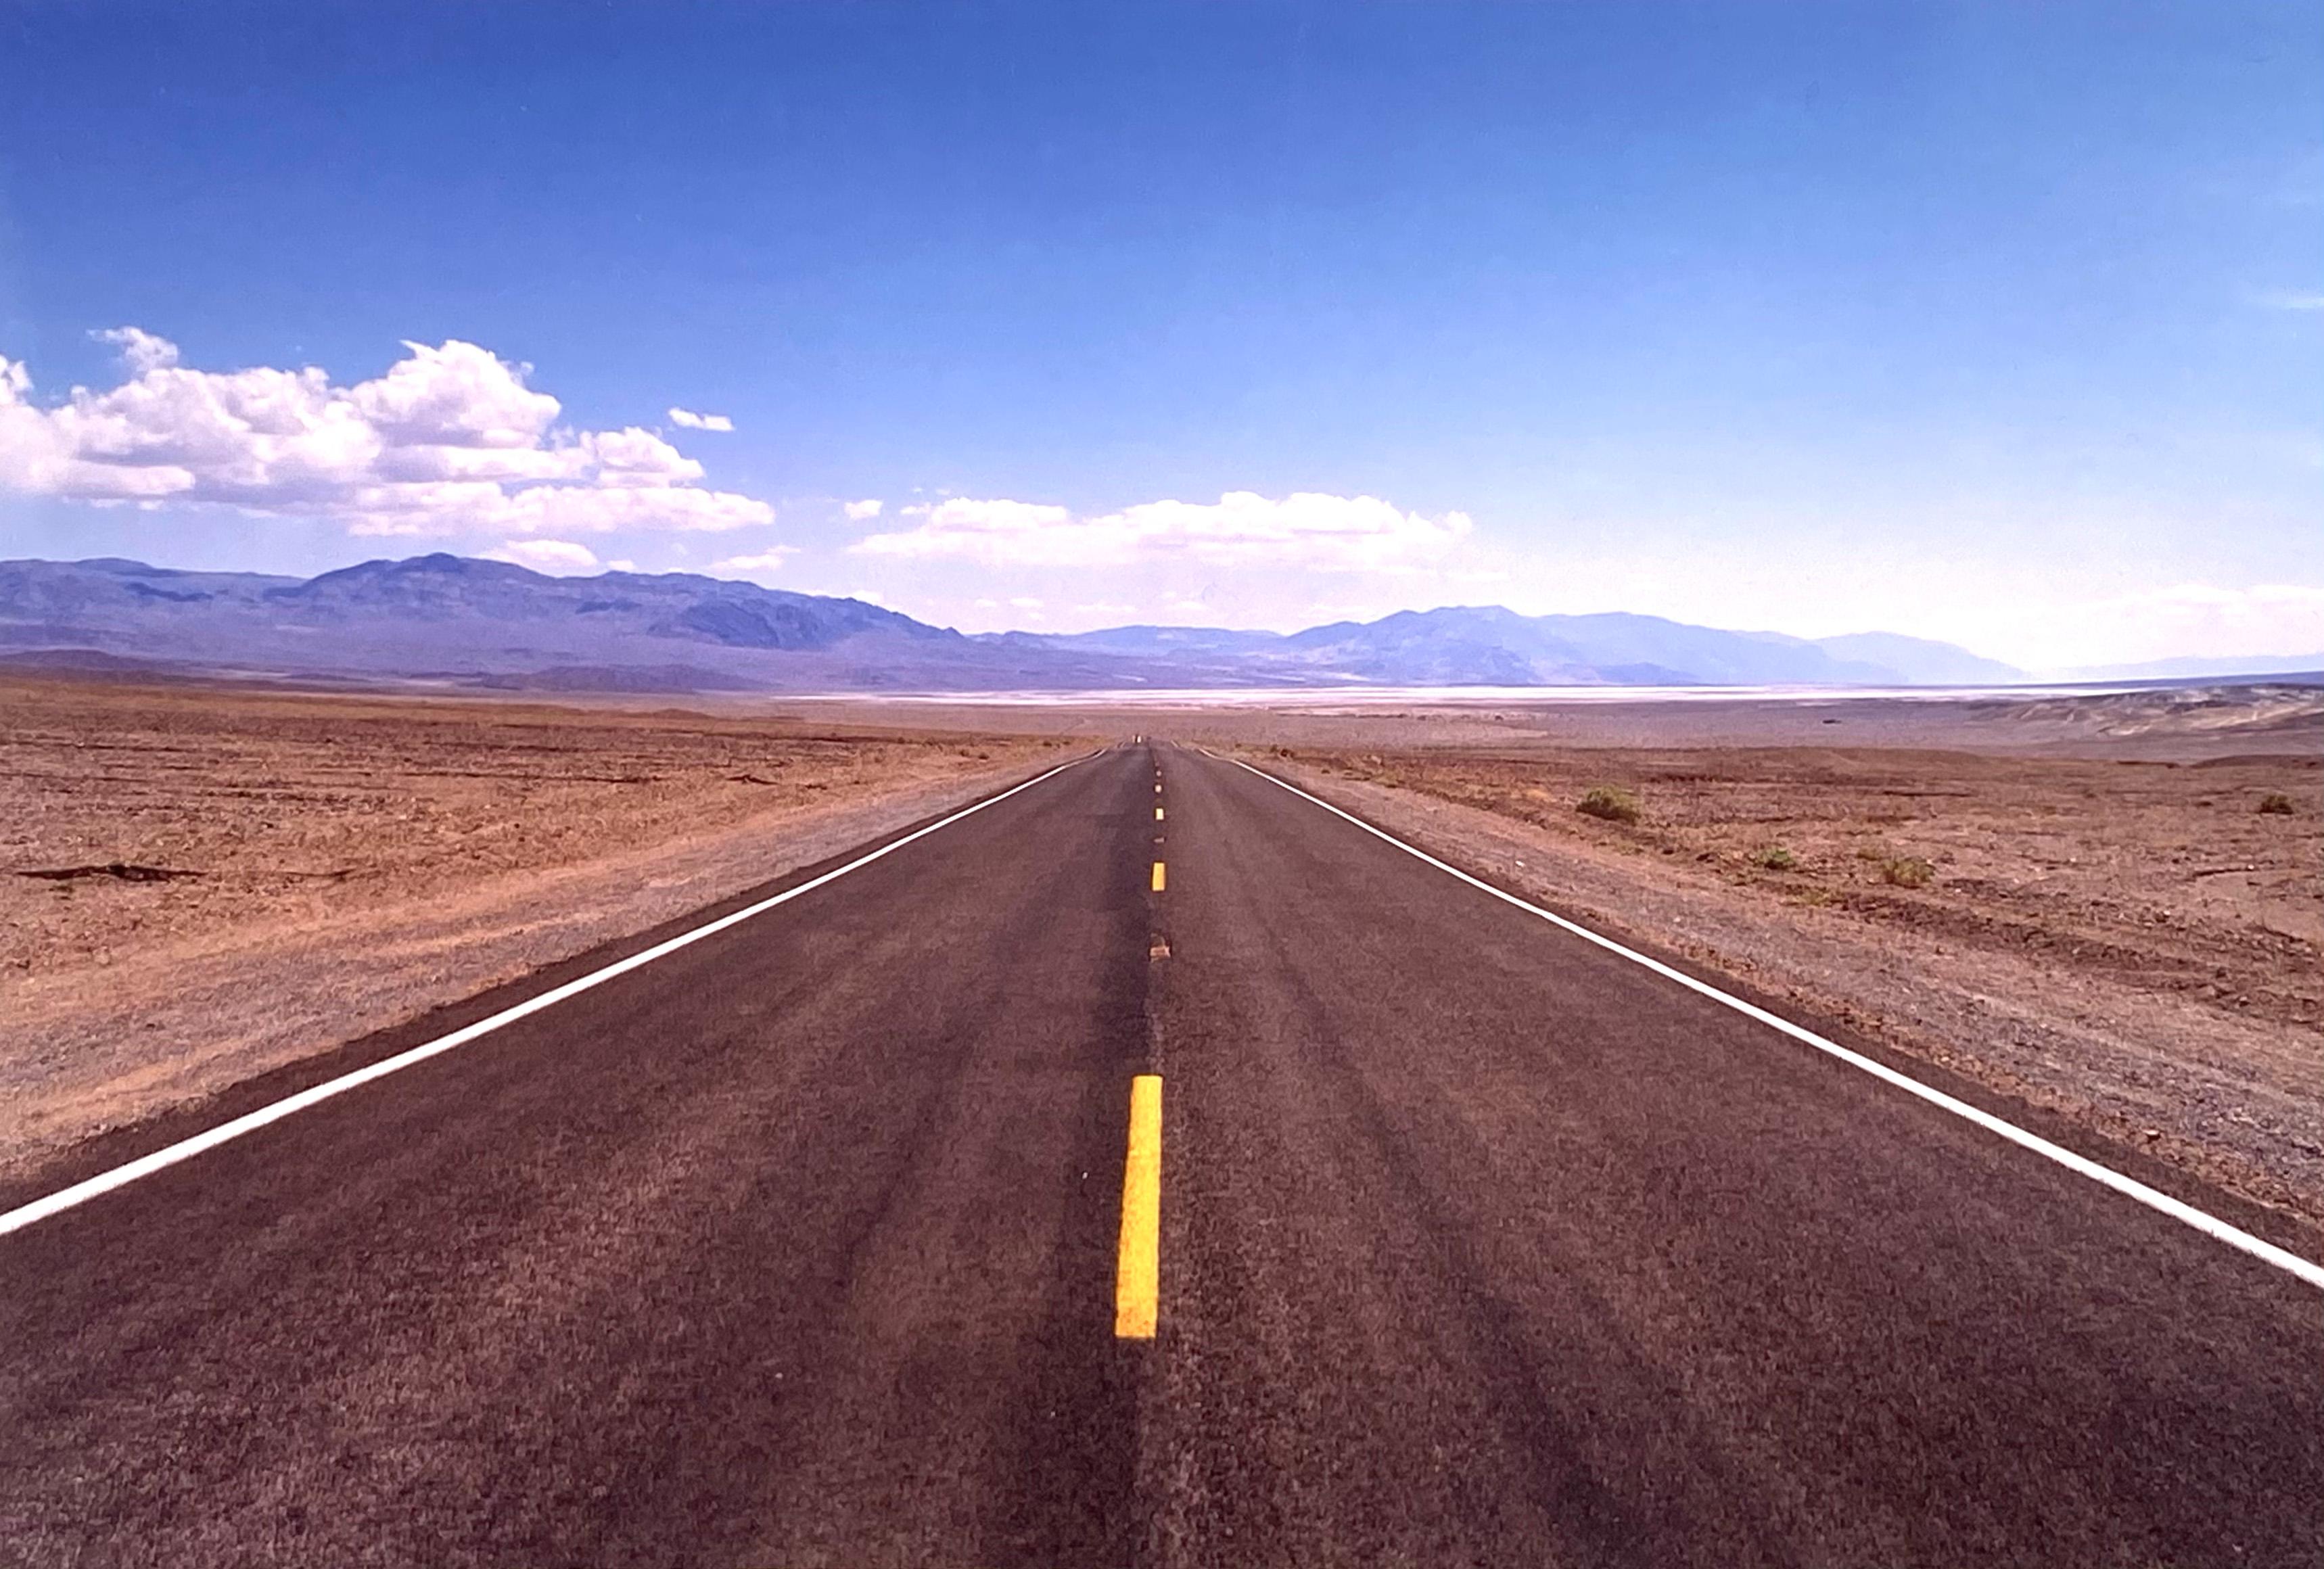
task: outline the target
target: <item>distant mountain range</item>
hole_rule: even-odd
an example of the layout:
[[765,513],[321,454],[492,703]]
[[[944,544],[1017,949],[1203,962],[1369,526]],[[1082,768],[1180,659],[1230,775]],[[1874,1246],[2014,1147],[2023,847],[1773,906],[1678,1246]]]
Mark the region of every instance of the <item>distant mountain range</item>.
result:
[[2181,658],[2135,664],[2091,668],[2070,672],[2073,679],[2147,681],[2175,680],[2232,676],[2313,674],[2324,671],[2324,651],[2302,655]]
[[165,569],[122,559],[0,562],[0,658],[20,665],[141,665],[345,680],[438,680],[465,686],[578,690],[984,690],[1231,687],[1648,685],[1985,685],[2023,680],[2022,672],[1949,644],[1877,632],[1816,640],[1701,627],[1650,616],[1617,614],[1528,617],[1498,607],[1403,612],[1368,623],[1340,622],[1290,634],[1139,625],[1069,635],[1016,632],[964,636],[858,600],[792,593],[696,575],[613,573],[585,578],[547,577],[512,564],[439,554],[359,565],[311,578]]
[[0,562],[0,653],[78,651],[169,666],[342,679],[437,679],[462,685],[604,690],[975,688],[1108,684],[1102,660],[1084,668],[1068,656],[975,641],[858,600],[787,593],[702,576],[613,573],[586,578],[548,577],[513,564],[440,555],[370,562],[307,579],[254,574],[174,571],[119,559]]
[[2002,684],[2024,679],[2023,672],[1948,644],[1885,633],[1861,633],[1812,641],[1771,632],[1738,632],[1626,613],[1526,617],[1500,607],[1451,607],[1422,612],[1400,612],[1370,623],[1337,622],[1287,635],[1194,628],[1131,627],[1036,640],[1053,647],[1152,660],[1226,659],[1271,682],[1307,684],[1337,679],[1395,685],[1835,685]]

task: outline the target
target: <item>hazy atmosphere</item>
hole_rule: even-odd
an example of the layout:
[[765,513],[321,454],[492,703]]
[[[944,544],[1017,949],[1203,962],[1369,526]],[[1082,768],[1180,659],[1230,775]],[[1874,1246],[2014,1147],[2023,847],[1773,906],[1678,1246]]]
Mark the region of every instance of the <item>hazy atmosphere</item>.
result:
[[2324,22],[2295,5],[890,7],[180,9],[14,5],[0,10],[0,555],[295,574],[440,549],[565,573],[686,570],[866,600],[964,632],[1173,623],[1281,630],[1449,605],[1645,614],[1810,637],[1876,630],[1947,641],[2038,675],[2181,657],[2301,656],[2324,649]]

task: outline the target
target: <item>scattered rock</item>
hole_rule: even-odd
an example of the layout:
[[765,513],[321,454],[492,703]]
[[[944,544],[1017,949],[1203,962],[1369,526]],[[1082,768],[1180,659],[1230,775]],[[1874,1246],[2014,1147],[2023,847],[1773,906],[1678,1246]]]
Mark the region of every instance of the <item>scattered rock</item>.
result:
[[18,870],[16,876],[57,881],[69,881],[90,878],[106,877],[127,882],[160,882],[199,878],[204,874],[200,871],[159,867],[128,863],[115,862],[107,863],[56,868]]

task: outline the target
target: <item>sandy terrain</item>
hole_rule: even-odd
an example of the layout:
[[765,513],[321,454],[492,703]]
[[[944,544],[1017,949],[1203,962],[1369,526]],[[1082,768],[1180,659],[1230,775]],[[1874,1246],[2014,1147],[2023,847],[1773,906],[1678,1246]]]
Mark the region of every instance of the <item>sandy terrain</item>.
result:
[[0,1173],[20,1169],[88,1133],[135,1120],[675,916],[981,793],[1067,750],[1061,741],[877,730],[820,719],[169,688],[14,680],[0,685]]
[[[1977,715],[1916,711],[1895,725],[1906,738],[1997,725],[1984,752],[1899,746],[1589,745],[1608,734],[1640,740],[1638,715],[1510,714],[1493,742],[1415,744],[1426,725],[1406,717],[1370,726],[1379,746],[1245,747],[1245,753],[1425,845],[1609,930],[1633,935],[2049,1109],[2310,1221],[2324,1220],[2324,767],[2315,698],[2287,717],[2280,705],[2255,701],[2237,725],[2213,707],[2190,710],[2174,725],[2142,698]],[[1591,788],[1628,789],[1641,807],[1636,824],[1598,820],[1575,809]],[[1693,741],[1713,716],[1701,708],[1672,715],[1669,728]],[[1790,738],[1820,717],[1769,715],[1762,732]],[[2271,794],[2289,801],[2288,815],[2257,809]],[[2082,756],[2109,749],[2172,758]],[[1882,726],[1858,713],[1859,735]]]

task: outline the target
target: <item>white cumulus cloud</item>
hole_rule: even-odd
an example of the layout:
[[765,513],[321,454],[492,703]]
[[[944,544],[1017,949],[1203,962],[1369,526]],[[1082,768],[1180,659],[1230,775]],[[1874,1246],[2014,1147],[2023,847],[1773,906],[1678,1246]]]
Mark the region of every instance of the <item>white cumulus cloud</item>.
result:
[[669,420],[681,428],[715,432],[732,432],[734,428],[732,419],[726,415],[700,413],[672,406],[667,411]]
[[383,376],[343,387],[317,367],[206,372],[181,367],[174,344],[127,326],[96,335],[121,347],[129,378],[104,392],[78,388],[58,406],[36,404],[24,366],[0,355],[0,490],[85,501],[225,505],[257,514],[320,518],[363,535],[560,534],[631,530],[719,531],[772,521],[773,508],[753,497],[701,488],[705,468],[647,429],[578,432],[557,426],[559,401],[525,384],[530,369],[456,339],[434,347],[416,343]]
[[758,553],[739,555],[717,560],[713,565],[713,571],[760,572],[779,569],[787,557],[796,552],[794,547],[776,546]]
[[89,334],[93,339],[120,346],[124,362],[134,374],[141,374],[149,370],[176,365],[180,356],[177,345],[134,327],[125,326],[121,328],[97,330]]
[[488,558],[508,561],[547,573],[578,573],[598,569],[601,564],[593,550],[581,543],[555,540],[535,539],[508,541],[486,554]]
[[1218,566],[1280,566],[1333,571],[1396,570],[1435,560],[1457,546],[1471,530],[1471,519],[1458,512],[1430,518],[1375,497],[1297,493],[1278,500],[1236,491],[1212,503],[1157,500],[1095,517],[1078,516],[1065,507],[1006,500],[950,499],[903,510],[918,521],[911,528],[868,536],[851,548],[861,553],[908,558],[958,558],[997,566],[1091,568],[1181,559]]
[[869,498],[844,503],[844,515],[851,521],[862,521],[876,519],[881,515],[884,504],[879,498]]

